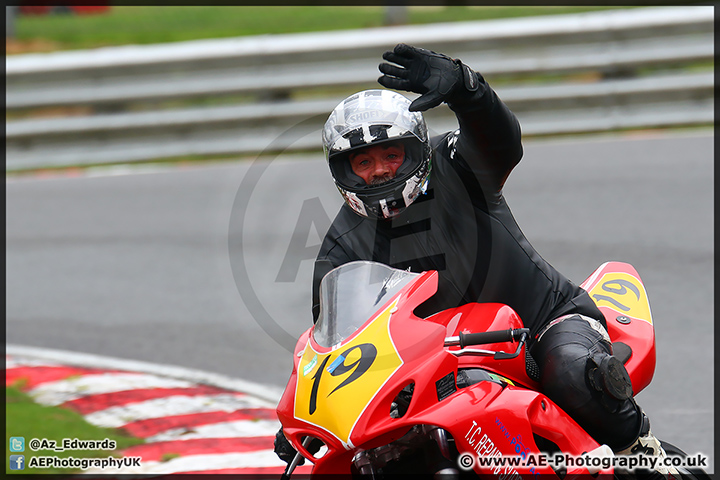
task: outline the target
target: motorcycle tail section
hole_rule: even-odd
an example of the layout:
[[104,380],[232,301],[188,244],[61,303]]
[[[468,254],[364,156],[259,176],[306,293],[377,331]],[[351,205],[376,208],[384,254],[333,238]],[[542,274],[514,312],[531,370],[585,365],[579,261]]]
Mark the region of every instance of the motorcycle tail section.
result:
[[580,286],[587,291],[605,317],[608,331],[613,344],[613,354],[624,364],[632,382],[633,393],[637,394],[651,382],[654,373],[656,361],[655,341],[653,321],[648,298],[644,285],[638,273],[630,264],[615,261],[604,263],[589,277]]

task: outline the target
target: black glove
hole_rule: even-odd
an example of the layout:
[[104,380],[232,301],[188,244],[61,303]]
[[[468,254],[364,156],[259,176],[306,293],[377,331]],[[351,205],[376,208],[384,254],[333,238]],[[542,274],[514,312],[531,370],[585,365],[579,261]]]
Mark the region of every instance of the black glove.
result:
[[378,82],[385,87],[398,90],[403,90],[421,94],[409,107],[409,111],[424,111],[438,105],[444,101],[448,103],[461,99],[464,94],[468,94],[477,90],[480,84],[479,76],[475,72],[458,60],[425,49],[413,47],[405,44],[397,44],[393,51],[386,51],[382,58],[401,66],[392,65],[387,63],[381,63],[379,69],[384,75],[378,78]]
[[[276,434],[274,444],[274,451],[280,459],[289,464],[296,456],[297,452],[285,436],[281,428]],[[305,458],[301,456],[297,466],[305,464]]]

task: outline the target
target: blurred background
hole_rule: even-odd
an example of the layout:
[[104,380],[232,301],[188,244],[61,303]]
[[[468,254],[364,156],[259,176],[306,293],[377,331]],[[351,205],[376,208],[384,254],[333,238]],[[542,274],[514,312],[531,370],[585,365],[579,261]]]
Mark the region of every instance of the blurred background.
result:
[[[8,170],[133,162],[206,159],[288,149],[280,134],[304,119],[317,115],[316,121],[304,125],[308,135],[340,99],[360,89],[377,87],[377,64],[382,52],[402,41],[449,54],[477,67],[516,114],[522,115],[525,137],[706,125],[713,123],[713,7],[441,7],[273,7],[29,6],[7,7],[6,76],[7,162]],[[453,128],[455,119],[447,109],[434,109],[427,113],[437,131]],[[313,151],[319,147],[319,137],[296,142],[292,151]]]
[[[328,174],[320,143],[320,128],[337,102],[360,89],[375,88],[381,54],[401,41],[458,57],[483,75],[520,119],[526,155],[507,183],[505,195],[522,229],[541,254],[574,282],[581,283],[601,262],[616,260],[633,264],[645,282],[656,323],[658,362],[654,383],[638,396],[658,435],[690,452],[714,456],[713,245],[714,8],[710,6],[636,7],[490,7],[472,6],[256,7],[60,6],[35,2],[6,8],[6,294],[6,344],[75,351],[196,368],[258,382],[280,392],[289,374],[294,339],[310,325],[310,281],[313,257],[341,202]],[[457,127],[453,113],[443,105],[426,113],[429,128],[435,135]]]
[[14,41],[8,44],[8,53],[19,53],[86,48],[114,45],[159,43],[207,38],[219,38],[249,35],[369,28],[391,25],[435,23],[449,21],[476,20],[608,10],[618,7],[566,6],[547,7],[487,6],[480,7],[448,6],[325,6],[309,7],[273,6],[267,7],[251,6],[243,7],[181,6],[111,6],[109,2],[95,2],[97,6],[61,6],[47,2],[21,2],[15,6],[7,7],[8,23],[8,37]]

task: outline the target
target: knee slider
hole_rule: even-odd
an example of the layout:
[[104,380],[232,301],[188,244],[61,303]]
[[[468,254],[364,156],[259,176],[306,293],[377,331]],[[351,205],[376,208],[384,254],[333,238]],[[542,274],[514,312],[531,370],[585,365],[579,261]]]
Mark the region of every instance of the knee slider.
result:
[[633,397],[632,385],[631,380],[623,364],[615,357],[606,353],[596,353],[588,359],[586,370],[586,374],[589,384],[595,391],[600,393],[600,400],[603,406],[610,412],[615,412],[624,401]]

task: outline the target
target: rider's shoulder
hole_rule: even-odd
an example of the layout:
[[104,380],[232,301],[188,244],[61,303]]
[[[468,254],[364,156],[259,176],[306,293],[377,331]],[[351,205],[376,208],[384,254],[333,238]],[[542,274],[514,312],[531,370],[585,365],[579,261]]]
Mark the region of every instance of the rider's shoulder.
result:
[[430,143],[433,150],[437,152],[445,152],[454,148],[460,133],[459,129],[453,131],[449,131],[442,134],[436,135],[430,138]]
[[344,203],[333,221],[329,230],[328,231],[328,235],[336,238],[340,238],[354,231],[361,230],[372,222],[372,220],[360,216],[351,209],[348,205]]

